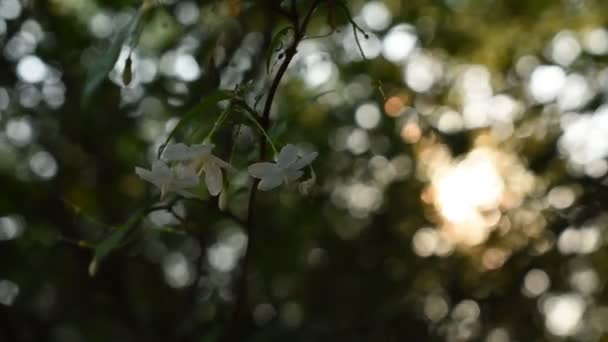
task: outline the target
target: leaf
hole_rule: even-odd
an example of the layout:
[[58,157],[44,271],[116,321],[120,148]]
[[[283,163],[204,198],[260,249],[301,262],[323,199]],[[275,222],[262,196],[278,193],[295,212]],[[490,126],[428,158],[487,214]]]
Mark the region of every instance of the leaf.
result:
[[187,112],[169,134],[166,139],[164,143],[159,147],[158,152],[157,158],[159,159],[165,147],[176,133],[180,129],[190,120],[198,114],[207,110],[221,101],[226,100],[232,98],[232,92],[224,90],[214,90],[198,104]]
[[89,275],[94,276],[98,268],[99,263],[106,257],[109,255],[112,250],[116,249],[123,240],[129,231],[126,227],[118,227],[95,248],[94,256],[89,266]]
[[92,97],[114,66],[119,56],[123,46],[125,44],[132,48],[135,46],[141,31],[143,19],[149,11],[151,7],[146,0],[144,1],[134,16],[114,37],[110,46],[106,51],[88,70],[83,92],[81,106],[85,107],[89,104]]
[[288,125],[287,120],[284,120],[280,122],[273,125],[269,131],[269,135],[273,140],[277,140],[287,131]]
[[290,26],[288,26],[278,31],[273,37],[271,41],[268,52],[268,55],[266,59],[266,65],[267,73],[270,69],[270,64],[273,56],[275,52],[280,51],[281,47],[283,36],[287,34],[290,29],[294,29]]
[[93,259],[89,265],[89,275],[93,277],[96,273],[100,262],[104,259],[123,242],[128,233],[135,227],[137,222],[142,218],[142,213],[135,215],[124,224],[116,228],[95,247]]
[[279,153],[277,151],[273,141],[266,130],[264,129],[257,118],[253,116],[253,115],[250,111],[246,110],[240,110],[240,111],[248,120],[252,122],[255,126],[264,136],[270,145],[275,155]]

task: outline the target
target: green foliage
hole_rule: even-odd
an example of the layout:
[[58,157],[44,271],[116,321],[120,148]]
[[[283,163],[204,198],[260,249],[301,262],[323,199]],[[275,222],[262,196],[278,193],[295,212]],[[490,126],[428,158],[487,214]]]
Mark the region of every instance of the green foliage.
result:
[[121,246],[124,242],[127,236],[143,217],[142,213],[136,214],[125,223],[117,227],[112,228],[111,232],[98,244],[96,246],[94,250],[94,255],[89,265],[88,271],[90,276],[95,276],[101,262],[113,251]]
[[230,99],[233,95],[232,92],[223,90],[214,90],[209,94],[194,107],[184,114],[176,126],[170,132],[164,142],[160,147],[158,151],[158,157],[160,158],[165,146],[169,143],[172,138],[190,124],[192,120],[197,119],[197,116],[206,116],[207,118],[214,117],[218,110],[218,103],[222,101]]

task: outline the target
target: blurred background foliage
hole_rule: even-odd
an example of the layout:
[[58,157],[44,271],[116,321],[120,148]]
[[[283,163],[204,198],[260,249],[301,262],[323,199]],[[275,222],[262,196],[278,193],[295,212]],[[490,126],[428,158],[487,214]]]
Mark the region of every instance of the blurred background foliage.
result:
[[[323,0],[274,100],[270,133],[278,146],[294,142],[304,151],[319,151],[316,186],[306,195],[293,186],[259,194],[255,209],[257,233],[247,280],[246,321],[238,324],[242,341],[540,341],[608,341],[607,248],[608,94],[608,2],[601,0]],[[177,201],[171,210],[186,218],[181,223],[168,211],[155,211],[102,263],[95,278],[87,273],[94,247],[110,232],[157,196],[133,171],[136,166],[148,167],[157,150],[181,117],[215,89],[236,89],[259,111],[291,35],[278,33],[290,24],[282,13],[289,10],[291,1],[218,0],[214,1],[162,0],[147,11],[138,39],[118,38],[143,4],[134,0],[0,0],[0,341],[216,341],[233,323],[230,316],[236,300],[234,287],[248,238],[241,221],[247,209],[247,173],[241,170],[229,176],[228,216],[218,211],[216,200],[207,196],[205,202]],[[236,115],[229,115],[215,138],[216,153],[227,160],[234,148],[233,164],[240,170],[255,159],[258,131]],[[178,141],[197,142],[193,129],[209,130],[219,110],[209,110],[199,114]],[[301,17],[313,1],[299,0],[295,3]],[[365,33],[355,33],[342,4]],[[123,71],[128,58],[134,69],[130,78]]]

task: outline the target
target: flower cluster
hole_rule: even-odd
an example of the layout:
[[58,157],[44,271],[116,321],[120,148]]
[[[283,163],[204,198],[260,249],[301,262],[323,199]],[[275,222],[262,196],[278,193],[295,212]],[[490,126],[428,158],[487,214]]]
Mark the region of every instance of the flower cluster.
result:
[[200,176],[204,171],[205,175],[205,183],[209,192],[212,196],[216,196],[222,191],[223,185],[223,180],[222,169],[233,170],[231,165],[212,154],[213,145],[203,144],[188,146],[182,143],[170,144],[166,146],[160,159],[153,162],[151,170],[136,167],[135,172],[143,179],[152,183],[161,190],[161,199],[166,193],[174,192],[185,197],[197,197],[190,190],[198,186],[200,182]]
[[[136,174],[141,178],[153,184],[161,190],[161,198],[172,192],[187,198],[198,197],[191,190],[199,186],[202,173],[205,175],[204,179],[207,189],[212,196],[216,196],[223,191],[223,176],[222,169],[230,171],[235,170],[230,164],[212,154],[214,146],[210,144],[186,145],[181,143],[167,145],[159,159],[154,161],[150,170],[139,167],[135,167]],[[260,180],[257,186],[259,190],[267,191],[300,179],[304,173],[303,169],[314,161],[319,154],[314,152],[299,156],[297,148],[292,143],[283,147],[276,158],[276,162],[261,162],[250,165],[247,170],[251,176]]]

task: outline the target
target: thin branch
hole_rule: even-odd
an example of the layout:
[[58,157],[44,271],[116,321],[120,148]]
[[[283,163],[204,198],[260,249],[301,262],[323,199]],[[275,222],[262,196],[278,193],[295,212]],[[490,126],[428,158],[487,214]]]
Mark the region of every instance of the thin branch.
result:
[[[242,270],[236,281],[236,301],[232,316],[224,336],[225,341],[240,341],[239,335],[244,333],[241,329],[238,329],[238,325],[246,316],[246,308],[248,300],[247,295],[247,280],[252,264],[252,251],[255,247],[256,242],[255,211],[255,203],[257,191],[258,179],[253,179],[249,192],[246,225],[248,240],[244,254]],[[285,51],[285,56],[270,86],[263,110],[260,122],[264,131],[268,131],[270,124],[270,115],[274,99],[277,93],[280,83],[297,51],[297,47],[305,35],[306,30],[313,14],[322,0],[315,0],[311,6],[300,24],[294,0],[292,3],[292,11],[296,16],[294,20],[295,33],[293,42]],[[259,153],[259,161],[266,159],[267,142],[265,136],[260,136],[259,144],[260,148]]]
[[246,111],[245,116],[258,128],[260,132],[266,139],[274,153],[279,154],[270,136],[267,131],[262,125],[259,118],[258,114],[244,101],[240,100],[237,104],[240,106]]
[[80,248],[89,249],[94,249],[95,247],[93,244],[87,241],[83,240],[78,240],[74,239],[61,235],[60,235],[56,237],[56,241],[72,245]]
[[233,101],[233,105],[237,105],[238,106],[246,111],[261,124],[260,120],[259,119],[259,114],[250,106],[244,100],[240,99],[236,99],[234,100]]
[[354,38],[359,51],[364,61],[368,61],[363,50],[360,40],[358,36],[358,32],[359,32],[363,35],[365,39],[369,39],[369,37],[368,33],[359,26],[354,20],[349,10],[344,3],[345,2],[339,2],[339,4],[344,11],[353,29]]

